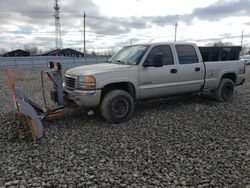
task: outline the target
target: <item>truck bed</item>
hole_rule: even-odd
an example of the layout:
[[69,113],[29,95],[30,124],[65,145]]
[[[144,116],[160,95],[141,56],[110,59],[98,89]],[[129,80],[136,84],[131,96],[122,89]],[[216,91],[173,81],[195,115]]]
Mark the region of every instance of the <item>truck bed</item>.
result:
[[234,60],[230,61],[210,61],[204,62],[205,67],[206,71],[205,78],[205,85],[203,89],[204,90],[210,90],[213,88],[217,88],[217,87],[219,83],[220,79],[224,73],[230,72],[236,74],[234,75],[238,75],[238,79],[235,80],[235,85],[238,85],[243,81],[244,77],[244,62],[239,60]]

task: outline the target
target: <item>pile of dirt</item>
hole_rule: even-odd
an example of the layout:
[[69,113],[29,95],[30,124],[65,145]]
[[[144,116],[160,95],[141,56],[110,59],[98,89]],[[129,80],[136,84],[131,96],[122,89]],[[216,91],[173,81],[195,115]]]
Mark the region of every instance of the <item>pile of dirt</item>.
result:
[[16,114],[12,112],[8,112],[10,113],[6,113],[0,114],[0,140],[7,140],[12,142],[16,142],[23,141],[28,142],[33,140],[32,137],[32,133],[26,121],[26,118],[23,116]]

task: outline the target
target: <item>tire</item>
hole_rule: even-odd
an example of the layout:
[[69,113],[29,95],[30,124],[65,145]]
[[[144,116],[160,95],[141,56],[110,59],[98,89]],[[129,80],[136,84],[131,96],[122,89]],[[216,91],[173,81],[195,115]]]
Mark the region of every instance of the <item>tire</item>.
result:
[[222,102],[226,102],[231,100],[233,96],[234,90],[234,82],[231,80],[226,78],[222,78],[217,88],[214,92],[215,99],[218,101]]
[[109,92],[104,96],[104,97],[101,102],[100,109],[102,115],[105,120],[111,123],[121,123],[130,120],[134,112],[134,101],[132,97],[128,92],[121,90],[114,90]]

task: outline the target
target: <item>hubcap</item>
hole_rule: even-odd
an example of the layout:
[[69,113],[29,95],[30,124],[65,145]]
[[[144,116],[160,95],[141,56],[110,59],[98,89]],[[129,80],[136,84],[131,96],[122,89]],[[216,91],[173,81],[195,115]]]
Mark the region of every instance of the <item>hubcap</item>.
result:
[[117,117],[122,117],[127,114],[128,110],[128,108],[129,104],[128,104],[127,100],[120,98],[118,99],[116,99],[112,104],[111,111],[112,109],[112,114],[113,114]]

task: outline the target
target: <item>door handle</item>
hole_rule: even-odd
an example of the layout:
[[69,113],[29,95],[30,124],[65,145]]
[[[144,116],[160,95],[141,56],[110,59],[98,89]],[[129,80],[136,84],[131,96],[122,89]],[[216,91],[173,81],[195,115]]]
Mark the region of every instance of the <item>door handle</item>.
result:
[[195,71],[199,72],[197,71],[200,71],[200,67],[196,67],[195,70]]
[[169,71],[173,74],[177,73],[177,69],[172,69]]

